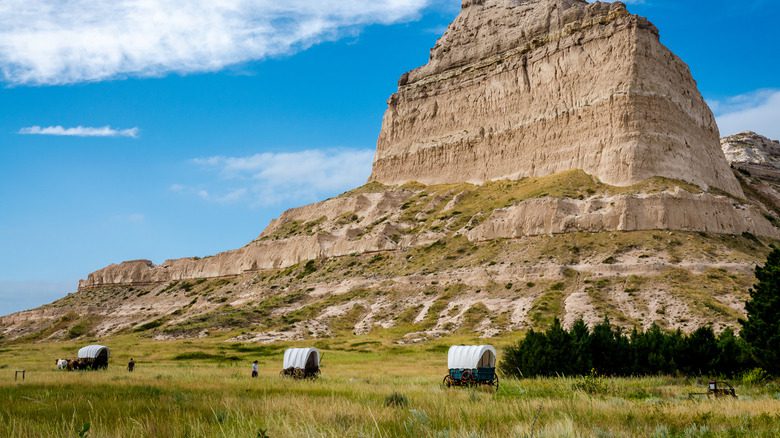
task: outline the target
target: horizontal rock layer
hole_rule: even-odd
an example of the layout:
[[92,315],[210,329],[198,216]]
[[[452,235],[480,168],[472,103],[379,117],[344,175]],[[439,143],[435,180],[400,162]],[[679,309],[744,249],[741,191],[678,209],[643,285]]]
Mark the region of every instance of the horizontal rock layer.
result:
[[[258,239],[242,248],[202,259],[190,258],[167,261],[157,267],[149,261],[135,261],[112,265],[89,275],[87,279],[80,282],[80,289],[109,284],[145,284],[187,279],[232,276],[252,271],[286,268],[308,260],[401,249],[430,244],[449,235],[443,231],[414,229],[414,224],[403,220],[404,205],[420,193],[414,190],[396,189],[377,193],[352,194],[286,212],[282,217],[272,223]],[[736,202],[731,198],[704,193],[695,194],[677,188],[659,193],[604,196],[600,195],[582,199],[544,197],[525,200],[508,207],[495,209],[476,225],[471,222],[455,232],[473,241],[479,241],[582,231],[586,232],[660,230],[699,231],[711,233],[734,234],[750,233],[780,239],[780,232],[752,206]],[[447,209],[454,212],[459,208],[456,195]]]
[[780,233],[772,224],[755,209],[734,203],[730,198],[714,197],[708,194],[693,194],[678,190],[659,194],[619,196],[581,200],[548,198],[530,200],[515,206],[495,211],[488,220],[467,234],[470,240],[490,240],[498,238],[517,238],[530,235],[553,234],[581,231],[589,232],[650,230],[659,229],[682,231],[697,231],[720,234],[738,234],[747,233],[778,238]]
[[398,92],[390,98],[379,139],[371,180],[389,184],[417,181],[428,184],[470,181],[477,183],[491,180],[546,175],[579,168],[609,184],[627,186],[657,175],[691,182],[703,188],[714,187],[737,196],[744,196],[719,147],[717,126],[686,65],[659,42],[657,29],[645,19],[629,14],[622,3],[611,4],[545,0],[527,1],[465,1],[463,11],[432,50],[429,64],[402,76]]

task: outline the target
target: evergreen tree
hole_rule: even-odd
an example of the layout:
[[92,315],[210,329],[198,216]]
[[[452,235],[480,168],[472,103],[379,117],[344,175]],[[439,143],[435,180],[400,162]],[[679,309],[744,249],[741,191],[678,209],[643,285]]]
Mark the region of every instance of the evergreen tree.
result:
[[677,371],[676,360],[680,333],[668,334],[664,333],[657,324],[653,324],[649,330],[645,332],[640,332],[635,329],[631,336],[632,367],[629,374],[634,375],[646,375],[669,374],[673,373]]
[[716,360],[715,367],[718,372],[730,378],[734,377],[743,371],[754,367],[754,364],[749,355],[748,347],[743,339],[736,336],[731,328],[727,328],[721,334],[718,339],[718,356]]
[[505,376],[520,377],[572,375],[588,375],[593,368],[600,374],[614,376],[670,375],[675,374],[719,376],[723,375],[733,377],[754,367],[746,342],[727,329],[717,338],[711,327],[700,328],[688,336],[679,331],[665,332],[655,324],[645,332],[634,329],[630,336],[626,336],[606,319],[591,331],[583,321],[577,321],[568,332],[562,326],[558,319],[545,333],[530,331],[525,338],[505,351],[500,366]]
[[591,355],[593,366],[598,373],[605,375],[619,375],[621,370],[625,369],[630,359],[630,351],[623,347],[629,344],[626,342],[621,342],[620,337],[622,337],[617,329],[613,329],[608,318],[606,316],[603,322],[594,327],[590,339]]
[[683,353],[681,357],[682,363],[678,363],[681,367],[683,372],[689,375],[708,375],[714,370],[714,366],[718,356],[718,346],[716,338],[711,327],[707,326],[698,328],[685,339]]
[[572,356],[572,339],[569,333],[563,328],[559,319],[555,318],[552,325],[546,333],[546,338],[548,344],[547,359],[550,362],[548,375],[555,375],[559,374],[566,375],[571,375],[577,372],[573,369]]
[[740,321],[743,327],[741,335],[746,341],[755,360],[763,369],[774,375],[780,375],[780,248],[775,247],[769,255],[765,266],[756,268],[757,283],[750,291],[750,298],[745,307],[748,316],[746,320]]
[[572,372],[577,375],[587,375],[592,368],[592,359],[590,353],[590,333],[589,329],[583,320],[579,318],[571,328],[572,356],[571,360],[572,364]]
[[530,377],[542,375],[546,375],[550,370],[555,371],[554,364],[549,363],[547,355],[548,345],[545,334],[536,332],[531,330],[522,341],[515,346],[509,347],[506,351],[500,365],[501,370],[505,376],[520,377]]

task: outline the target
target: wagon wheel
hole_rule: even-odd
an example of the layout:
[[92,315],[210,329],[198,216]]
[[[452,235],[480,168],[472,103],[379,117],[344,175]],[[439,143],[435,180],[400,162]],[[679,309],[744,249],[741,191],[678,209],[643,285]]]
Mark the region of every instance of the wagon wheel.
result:
[[443,384],[448,388],[450,388],[454,383],[453,378],[449,374],[445,376],[443,380]]
[[303,370],[299,368],[296,368],[293,373],[293,377],[297,379],[303,379],[305,376],[305,374]]
[[495,375],[493,381],[492,380],[492,384],[495,388],[497,392],[499,388],[499,379],[498,375]]
[[283,370],[279,372],[280,376],[284,378],[285,377],[287,377],[287,374],[285,370]]
[[472,371],[468,370],[464,370],[461,377],[461,383],[462,381],[464,385],[473,385],[474,383],[474,377]]

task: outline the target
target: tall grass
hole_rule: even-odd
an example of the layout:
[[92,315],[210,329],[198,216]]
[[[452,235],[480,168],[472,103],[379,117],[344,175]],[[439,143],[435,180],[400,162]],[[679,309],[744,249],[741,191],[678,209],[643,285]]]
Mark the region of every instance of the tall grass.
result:
[[[163,343],[141,342],[129,337],[112,341],[116,352],[108,372],[64,372],[53,371],[53,359],[76,345],[13,346],[0,354],[0,363],[9,366],[0,370],[0,437],[77,437],[88,423],[90,437],[256,437],[265,432],[270,437],[320,436],[325,437],[499,437],[715,436],[778,436],[780,432],[780,389],[774,382],[737,386],[740,400],[688,400],[688,393],[701,391],[706,382],[670,377],[607,380],[606,390],[594,395],[576,389],[579,378],[502,380],[500,391],[443,388],[440,383],[446,371],[446,353],[426,346],[410,347],[402,354],[395,348],[377,346],[371,351],[326,350],[321,380],[300,382],[279,378],[282,350],[246,348],[207,340]],[[255,357],[261,360],[261,378],[249,379],[250,363]],[[122,366],[131,351],[139,365],[131,375]],[[242,361],[216,361],[207,355],[219,352],[240,357]],[[173,360],[178,354],[203,350],[202,359]],[[13,370],[27,368],[27,381],[13,382]],[[386,403],[389,397],[403,398],[407,403]]]

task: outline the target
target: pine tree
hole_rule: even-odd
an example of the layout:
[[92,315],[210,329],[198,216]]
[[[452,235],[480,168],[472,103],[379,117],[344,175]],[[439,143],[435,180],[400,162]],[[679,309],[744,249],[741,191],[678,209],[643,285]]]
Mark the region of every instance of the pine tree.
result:
[[549,363],[549,367],[548,375],[553,375],[557,374],[566,375],[571,375],[577,372],[573,369],[572,356],[572,338],[568,332],[562,326],[560,320],[556,317],[553,322],[552,326],[547,330],[546,335],[548,346],[546,358]]
[[684,346],[683,362],[678,364],[687,375],[708,375],[712,373],[719,354],[717,339],[711,327],[707,326],[698,328],[685,339]]
[[742,321],[742,337],[748,344],[755,361],[766,371],[774,375],[780,375],[780,248],[775,247],[769,255],[765,265],[756,268],[756,277],[758,281],[750,291],[750,298],[746,304],[747,319]]
[[749,355],[748,348],[744,340],[734,334],[732,328],[726,328],[720,335],[718,339],[718,357],[716,361],[716,370],[720,373],[728,377],[734,377],[746,369],[753,367],[753,363]]
[[606,316],[602,323],[595,326],[592,331],[590,338],[590,343],[591,355],[593,366],[599,374],[608,375],[620,375],[621,371],[625,370],[630,360],[630,353],[626,347],[628,342],[620,335],[619,330],[613,328],[608,318]]
[[587,375],[592,368],[592,359],[590,355],[590,332],[588,327],[582,319],[578,319],[572,327],[570,332],[572,344],[572,356],[571,361],[573,374],[578,375]]

